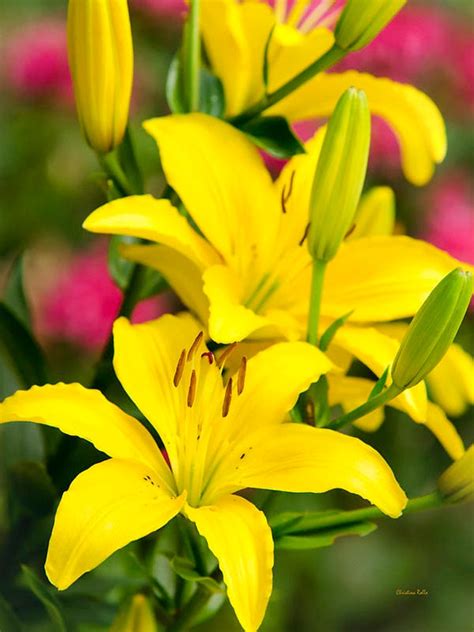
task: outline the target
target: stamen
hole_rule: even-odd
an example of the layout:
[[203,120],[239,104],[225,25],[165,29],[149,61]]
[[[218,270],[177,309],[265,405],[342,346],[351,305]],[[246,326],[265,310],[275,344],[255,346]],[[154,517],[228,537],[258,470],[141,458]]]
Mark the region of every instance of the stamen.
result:
[[322,0],[305,18],[300,25],[299,29],[302,33],[306,33],[317,26],[323,26],[323,19],[330,10],[333,5],[335,4],[336,0]]
[[286,184],[283,186],[281,194],[281,203],[282,211],[285,215],[287,212],[286,204],[287,204],[292,194],[295,175],[295,171],[293,171],[290,177],[290,183],[289,181],[288,191],[286,191]]
[[185,363],[186,351],[187,350],[183,349],[180,355],[176,368],[173,380],[174,387],[178,387],[179,384],[183,374]]
[[209,365],[212,365],[215,359],[215,357],[212,351],[208,351],[201,354],[201,358],[207,357],[206,358],[208,359]]
[[302,246],[308,235],[310,227],[310,223],[308,223],[306,227],[303,235],[299,243],[299,246]]
[[222,409],[222,417],[225,417],[224,418],[228,415],[230,407],[232,395],[232,378],[229,378],[229,380],[226,387],[224,399]]
[[240,396],[244,389],[246,373],[247,362],[247,358],[243,355],[241,362],[238,373],[237,386],[237,392]]
[[237,343],[233,343],[227,347],[217,361],[219,368],[223,368],[225,362],[235,349],[237,345]]
[[198,335],[197,335],[188,352],[187,356],[187,360],[190,361],[192,358],[195,352],[199,346],[203,338],[203,331],[200,331]]
[[345,239],[347,239],[354,231],[356,227],[356,223],[354,223],[347,232],[344,238]]
[[302,18],[310,3],[309,0],[295,0],[293,4],[292,8],[287,19],[287,24],[296,28],[297,25]]
[[189,386],[187,398],[187,405],[190,409],[193,405],[195,400],[196,392],[196,371],[193,369],[191,373]]

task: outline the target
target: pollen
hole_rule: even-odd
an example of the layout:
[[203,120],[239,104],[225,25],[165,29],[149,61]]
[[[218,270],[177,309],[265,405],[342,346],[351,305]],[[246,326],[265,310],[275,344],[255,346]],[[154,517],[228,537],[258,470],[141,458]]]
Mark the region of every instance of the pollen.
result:
[[247,358],[243,355],[241,362],[238,373],[237,382],[237,392],[240,396],[244,389],[245,383],[246,372],[247,362]]
[[176,369],[174,374],[173,383],[175,387],[178,387],[182,377],[185,365],[186,351],[184,348],[181,353],[177,364]]
[[198,348],[203,338],[203,331],[200,331],[198,335],[197,335],[188,352],[187,357],[187,361],[190,361]]
[[232,395],[232,389],[233,383],[232,378],[229,378],[229,380],[226,387],[223,404],[222,409],[222,417],[225,417],[224,418],[228,415],[231,403]]
[[191,373],[189,386],[187,398],[187,405],[190,409],[193,405],[195,400],[196,392],[196,381],[197,383],[196,371],[193,369]]
[[214,355],[212,351],[208,351],[201,354],[201,358],[207,358],[209,365],[212,365],[215,359]]

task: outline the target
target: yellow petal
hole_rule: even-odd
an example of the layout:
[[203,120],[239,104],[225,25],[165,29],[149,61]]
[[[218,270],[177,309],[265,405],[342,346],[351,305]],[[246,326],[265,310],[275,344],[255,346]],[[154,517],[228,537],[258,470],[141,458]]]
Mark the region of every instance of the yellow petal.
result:
[[101,206],[88,217],[82,225],[85,229],[95,233],[100,233],[133,236],[153,241],[169,246],[190,259],[201,267],[218,262],[219,258],[216,252],[210,247],[208,243],[193,230],[185,219],[169,201],[164,199],[156,199],[149,195],[142,195],[118,199]]
[[[371,392],[375,385],[374,381],[363,378],[331,374],[328,376],[329,388],[328,400],[331,407],[339,404],[345,412],[355,409],[367,401]],[[380,407],[374,411],[354,422],[354,425],[366,432],[374,432],[379,429],[384,420],[384,408]]]
[[446,152],[446,133],[443,119],[437,107],[429,97],[412,86],[395,82],[389,79],[374,77],[368,74],[350,71],[340,74],[333,73],[318,75],[306,83],[281,102],[269,109],[269,114],[283,114],[293,120],[313,119],[330,115],[342,93],[352,86],[365,91],[367,95],[371,112],[385,119],[395,133],[400,145],[403,169],[407,178],[416,185],[426,184],[432,177],[435,165],[444,159]]
[[444,357],[427,378],[428,385],[432,398],[451,416],[460,416],[465,412],[468,406],[474,404],[474,362],[472,357],[457,344],[453,344]]
[[152,606],[149,599],[144,594],[135,594],[124,609],[120,610],[109,631],[110,632],[160,632],[157,624]]
[[127,319],[121,318],[114,322],[114,367],[118,378],[129,396],[158,432],[168,452],[172,463],[176,460],[177,421],[183,410],[182,393],[173,386],[173,379],[182,350],[190,347],[199,331],[194,321],[188,317],[178,317],[170,315],[165,315],[157,320],[138,325],[131,325]]
[[127,544],[155,531],[172,519],[181,509],[184,503],[184,497],[174,498],[164,491],[153,471],[140,463],[118,459],[110,459],[95,465],[77,476],[61,499],[56,515],[45,567],[49,579],[60,590],[66,589],[82,575],[96,567],[113,553]]
[[242,436],[253,430],[265,425],[282,423],[286,413],[292,409],[300,393],[305,391],[324,374],[332,369],[332,364],[320,350],[309,344],[302,342],[281,342],[269,347],[248,360],[243,390],[241,394],[233,398],[229,414],[229,429],[233,437]]
[[199,532],[207,541],[210,549],[218,560],[227,589],[229,600],[243,629],[247,632],[256,632],[262,622],[272,589],[273,544],[271,531],[263,513],[245,499],[235,496],[225,496],[212,505],[198,508],[186,507],[186,516],[195,523]]
[[78,384],[66,384],[60,383],[55,385],[35,386],[27,391],[19,391],[6,399],[0,406],[0,423],[22,421],[33,422],[58,428],[63,432],[89,441],[99,450],[112,457],[141,461],[153,468],[160,467],[159,473],[169,479],[169,469],[166,465],[157,446],[151,436],[141,424],[106,399],[99,391],[85,388]]
[[392,235],[395,223],[395,199],[393,190],[390,187],[380,186],[371,189],[362,196],[355,218],[355,228],[345,240],[348,241],[374,235]]
[[426,419],[424,423],[436,437],[453,460],[459,459],[464,453],[464,445],[462,440],[455,427],[445,414],[441,408],[432,402],[428,402],[427,415]]
[[[371,327],[358,327],[346,325],[339,330],[334,339],[335,344],[350,353],[363,363],[380,378],[384,371],[393,361],[399,348],[399,342],[392,338]],[[401,393],[395,400],[406,413],[415,421],[423,423],[426,418],[427,397],[425,383],[421,382],[416,386]]]
[[257,150],[243,134],[228,124],[213,117],[202,114],[189,114],[152,119],[144,123],[144,127],[158,143],[163,168],[168,182],[180,197],[188,211],[204,235],[224,257],[225,261],[237,271],[251,269],[253,274],[257,277],[267,271],[268,262],[275,249],[275,242],[280,220],[281,210],[271,179]]
[[292,492],[309,492],[320,493],[339,488],[358,495],[368,500],[382,511],[392,517],[399,517],[407,501],[405,494],[398,484],[391,469],[378,452],[358,439],[331,430],[315,428],[301,424],[286,423],[272,427],[272,433],[264,430],[251,434],[237,446],[236,450],[229,454],[227,459],[228,485],[234,484],[236,489],[251,487]]
[[129,245],[122,247],[122,252],[125,257],[130,260],[158,270],[168,282],[185,306],[194,313],[206,328],[209,314],[209,302],[203,290],[202,271],[198,265],[186,256],[167,246],[157,245]]
[[244,295],[241,279],[229,268],[223,265],[217,265],[207,269],[203,276],[204,284],[204,291],[209,301],[209,335],[216,342],[226,344],[241,340],[253,334],[259,329],[268,325],[269,321],[243,305]]
[[350,321],[363,322],[384,322],[414,315],[427,297],[441,279],[454,269],[460,266],[468,270],[474,271],[473,266],[460,262],[428,243],[403,236],[377,236],[358,239],[342,245],[336,256],[327,266],[322,309],[324,315],[336,318],[354,309]]

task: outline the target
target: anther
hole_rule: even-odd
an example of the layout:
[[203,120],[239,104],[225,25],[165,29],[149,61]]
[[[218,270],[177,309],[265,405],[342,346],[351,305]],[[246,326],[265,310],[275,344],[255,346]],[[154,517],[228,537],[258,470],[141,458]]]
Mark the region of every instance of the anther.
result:
[[201,358],[202,358],[206,357],[210,365],[212,365],[214,361],[215,358],[213,353],[212,351],[208,351],[201,354]]
[[246,373],[247,362],[247,358],[243,355],[241,362],[238,373],[237,384],[237,392],[240,396],[244,389]]
[[183,349],[180,355],[176,368],[173,380],[174,387],[178,387],[179,384],[183,374],[185,363],[186,354],[186,350],[184,349]]
[[356,227],[356,226],[355,222],[348,231],[345,236],[344,239],[347,239],[354,231]]
[[229,378],[229,380],[226,387],[223,404],[222,409],[222,417],[225,417],[224,418],[228,415],[230,407],[232,395],[232,378]]
[[190,409],[193,405],[195,400],[196,390],[196,371],[193,369],[191,373],[189,386],[187,398],[187,405]]
[[303,235],[299,243],[299,246],[302,246],[308,235],[310,227],[311,224],[309,222],[306,227]]
[[286,191],[286,184],[283,186],[281,194],[281,201],[282,211],[285,215],[287,212],[286,204],[287,204],[292,194],[294,179],[295,175],[295,171],[293,171],[290,177],[289,188],[288,186],[288,191]]
[[237,343],[233,343],[227,347],[219,358],[218,361],[218,366],[221,368],[224,364],[227,359],[232,353],[235,349],[237,345]]
[[187,361],[191,360],[195,352],[199,346],[203,338],[203,331],[200,331],[198,335],[197,335],[188,352],[187,357]]

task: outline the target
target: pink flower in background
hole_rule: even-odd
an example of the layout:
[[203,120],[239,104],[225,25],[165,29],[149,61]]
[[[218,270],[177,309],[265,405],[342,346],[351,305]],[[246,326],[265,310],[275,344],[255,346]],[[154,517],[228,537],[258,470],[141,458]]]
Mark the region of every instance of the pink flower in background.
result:
[[131,0],[130,6],[139,9],[155,17],[174,18],[180,18],[187,12],[187,5],[185,0]]
[[67,58],[66,27],[64,20],[50,18],[44,20],[18,26],[9,37],[5,44],[2,66],[2,72],[9,87],[16,92],[30,98],[46,97],[59,99],[64,102],[72,103],[72,90]]
[[[35,329],[41,338],[48,340],[65,341],[80,346],[89,351],[94,351],[106,342],[119,309],[121,300],[121,293],[109,276],[107,265],[107,247],[101,242],[75,256],[41,298],[36,310]],[[133,315],[132,322],[143,322],[156,318],[174,307],[173,299],[169,296],[160,296],[145,300],[138,305]]]
[[472,186],[468,176],[462,172],[455,172],[447,175],[439,180],[437,184],[433,186],[428,194],[425,206],[426,210],[424,231],[422,237],[457,258],[470,264],[474,264],[474,200]]

